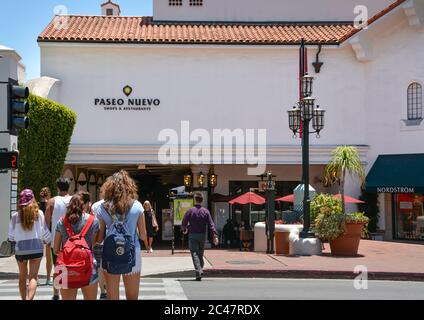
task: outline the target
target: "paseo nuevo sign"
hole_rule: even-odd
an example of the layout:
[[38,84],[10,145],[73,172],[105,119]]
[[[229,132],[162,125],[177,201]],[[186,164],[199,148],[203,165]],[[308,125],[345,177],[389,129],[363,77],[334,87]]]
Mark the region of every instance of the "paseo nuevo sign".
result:
[[154,108],[159,106],[161,102],[159,98],[132,98],[130,97],[133,92],[133,88],[127,85],[123,88],[123,92],[127,97],[126,99],[120,98],[94,98],[94,105],[97,107],[103,107],[104,110],[109,111],[150,111]]

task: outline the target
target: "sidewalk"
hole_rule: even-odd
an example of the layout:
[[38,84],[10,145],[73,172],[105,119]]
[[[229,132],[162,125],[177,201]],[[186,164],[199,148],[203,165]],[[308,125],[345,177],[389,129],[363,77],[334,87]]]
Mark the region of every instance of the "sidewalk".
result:
[[[325,249],[322,256],[311,256],[307,257],[278,255],[269,255],[264,253],[248,252],[241,252],[237,249],[229,250],[221,249],[205,250],[205,277],[257,277],[261,278],[270,277],[279,278],[283,277],[292,278],[353,278],[357,276],[354,272],[355,266],[365,266],[368,271],[369,279],[424,281],[424,245],[362,240],[360,246],[358,257],[339,257],[331,256],[328,244],[325,244]],[[194,272],[191,257],[189,251],[179,248],[172,254],[170,249],[155,250],[152,254],[143,252],[142,265],[142,277],[194,277]],[[0,279],[14,278],[18,276],[15,258],[0,258]],[[40,277],[45,277],[45,264],[44,259],[40,269]]]
[[[163,275],[167,277],[177,277],[186,276],[190,277],[194,276],[193,265],[191,256],[189,250],[175,250],[174,255],[172,255],[171,250],[156,250],[152,253],[145,253],[143,250],[142,257],[142,277],[146,277],[159,276]],[[18,269],[15,257],[4,258],[0,257],[0,280],[5,279],[14,279],[18,278]],[[40,278],[45,279],[46,275],[46,269],[45,258],[43,258],[40,266],[40,270],[39,274]],[[205,268],[211,268],[211,266],[206,259],[205,262]]]
[[424,281],[424,245],[376,241],[361,240],[358,257],[335,257],[330,254],[329,244],[325,244],[325,249],[322,256],[292,257],[284,255],[269,255],[264,253],[244,252],[237,250],[208,250],[206,256],[212,267],[204,271],[209,276],[220,277],[224,276],[239,277],[272,277],[311,278],[353,278],[357,276],[354,272],[355,266],[366,266],[370,279],[393,280],[403,280]]

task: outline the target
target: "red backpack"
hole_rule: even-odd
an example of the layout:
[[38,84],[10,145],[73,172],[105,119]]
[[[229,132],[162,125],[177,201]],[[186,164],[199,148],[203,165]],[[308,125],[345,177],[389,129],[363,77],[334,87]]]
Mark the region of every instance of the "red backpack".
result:
[[[85,238],[85,236],[94,221],[94,217],[91,214],[85,226],[79,234],[75,235],[66,216],[62,217],[63,222],[64,224],[69,238],[64,245],[57,259],[57,262],[55,268],[55,278],[62,273],[61,278],[62,276],[61,282],[62,288],[81,288],[89,285],[93,270],[93,254]],[[64,278],[67,276],[67,284]]]

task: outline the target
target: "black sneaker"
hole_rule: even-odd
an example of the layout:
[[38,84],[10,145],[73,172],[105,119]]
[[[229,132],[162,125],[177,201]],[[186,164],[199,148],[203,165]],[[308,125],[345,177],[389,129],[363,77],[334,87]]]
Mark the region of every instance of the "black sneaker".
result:
[[100,300],[107,300],[107,294],[105,293],[101,293],[100,296]]
[[60,297],[58,295],[54,295],[52,298],[52,300],[60,300]]
[[202,281],[202,277],[201,276],[197,276],[196,279],[196,281]]

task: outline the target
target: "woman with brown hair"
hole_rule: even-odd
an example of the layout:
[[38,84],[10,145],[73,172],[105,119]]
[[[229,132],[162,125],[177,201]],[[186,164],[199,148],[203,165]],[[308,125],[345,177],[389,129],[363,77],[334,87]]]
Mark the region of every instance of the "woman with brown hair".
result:
[[[99,206],[98,213],[98,217],[100,225],[99,237],[97,242],[101,243],[105,240],[103,249],[102,266],[105,273],[107,292],[107,298],[110,300],[119,300],[119,286],[121,274],[124,282],[126,296],[127,300],[137,300],[139,295],[139,291],[141,268],[141,248],[139,240],[145,241],[146,235],[144,213],[143,207],[138,200],[137,187],[134,181],[126,171],[120,171],[107,179],[104,190],[104,203]],[[115,266],[110,258],[115,252],[115,250],[109,250],[107,241],[110,235],[113,236],[112,232],[119,222],[130,236],[131,240],[130,246],[134,252],[133,262],[125,273],[118,272],[119,268]],[[116,254],[121,255],[126,254],[122,248],[116,248]]]
[[43,212],[39,208],[34,196],[32,190],[26,189],[21,192],[19,202],[19,211],[13,215],[9,227],[9,241],[16,241],[15,256],[19,269],[19,289],[22,300],[33,300],[37,287],[37,281],[40,264],[43,256],[44,243],[50,243],[50,233],[46,225]]
[[[88,212],[88,207],[84,201],[85,199],[83,194],[79,193],[71,197],[67,210],[66,215],[60,219],[57,225],[54,246],[55,255],[58,255],[58,265],[61,258],[60,254],[62,249],[70,238],[79,235],[84,238],[90,250],[89,254],[92,256],[92,251],[95,244],[99,227],[98,220]],[[78,291],[79,288],[81,288],[84,298],[84,300],[96,300],[97,296],[97,286],[98,282],[97,263],[93,256],[93,264],[92,273],[87,285],[83,287],[72,288],[61,288],[62,300],[76,300]]]

